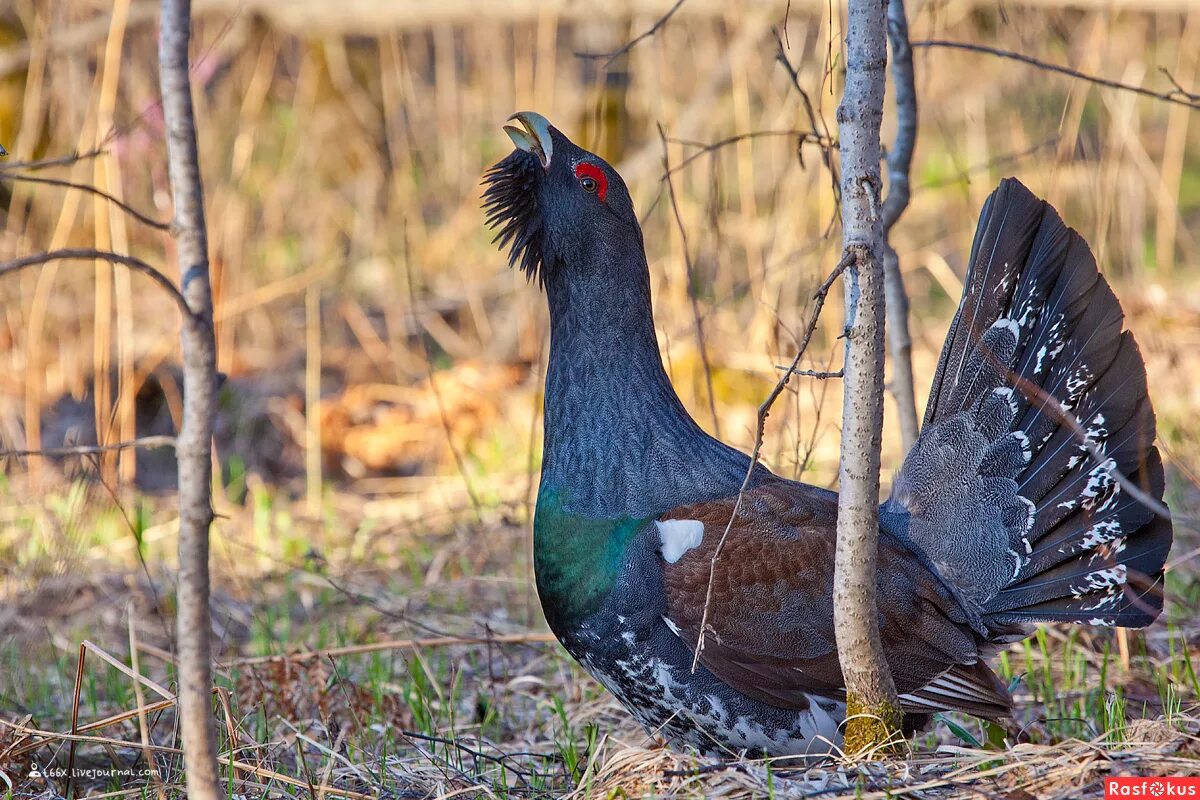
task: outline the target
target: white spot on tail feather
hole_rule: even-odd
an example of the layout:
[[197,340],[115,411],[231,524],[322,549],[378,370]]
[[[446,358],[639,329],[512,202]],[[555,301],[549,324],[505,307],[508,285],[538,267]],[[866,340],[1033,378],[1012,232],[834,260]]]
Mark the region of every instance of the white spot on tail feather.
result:
[[687,520],[671,519],[663,521],[655,521],[655,525],[659,535],[661,544],[660,550],[663,557],[668,563],[674,564],[688,551],[700,545],[704,534],[704,523],[697,520]]
[[1060,553],[1091,550],[1117,539],[1122,533],[1120,519],[1114,518],[1096,523],[1086,531],[1078,540],[1066,543],[1058,549]]
[[1034,298],[1031,294],[1024,301],[1021,306],[1021,312],[1017,319],[1018,324],[1023,328],[1028,324],[1032,315],[1034,315]]
[[1036,356],[1036,360],[1033,370],[1034,375],[1040,374],[1047,363],[1053,361],[1065,346],[1066,342],[1060,335],[1064,319],[1064,315],[1058,314],[1046,333],[1046,341],[1038,351]]
[[1005,399],[1010,409],[1012,415],[1015,417],[1018,410],[1016,399],[1013,389],[1009,387],[1000,387],[993,390],[993,393]]
[[1078,506],[1090,512],[1104,511],[1115,502],[1120,492],[1120,485],[1116,480],[1113,473],[1116,467],[1115,459],[1107,458],[1088,473],[1088,481],[1078,497],[1069,499],[1058,504],[1058,508],[1073,509]]
[[1104,592],[1094,605],[1087,606],[1087,610],[1094,610],[1115,602],[1121,595],[1120,588],[1126,583],[1127,569],[1124,564],[1118,564],[1094,571],[1083,577],[1083,583],[1070,586],[1072,595],[1077,600],[1093,592]]
[[1066,392],[1069,399],[1073,401],[1078,398],[1081,393],[1089,384],[1093,376],[1092,372],[1086,364],[1080,364],[1068,377],[1065,383]]
[[1032,545],[1028,539],[1028,535],[1032,530],[1035,523],[1036,515],[1036,505],[1031,499],[1027,498],[1022,495],[1018,495],[1018,499],[1027,507],[1028,513],[1025,521],[1021,539],[1023,541],[1026,553],[1031,554],[1033,550]]
[[[1028,464],[1032,455],[1032,450],[1029,438],[1023,431],[1013,431],[1010,435],[1017,439],[1021,447],[1024,463]],[[1014,415],[1015,413],[1015,402],[1014,405]]]
[[1015,341],[1019,341],[1020,329],[1020,325],[1015,321],[1006,317],[999,317],[990,327],[1006,329],[1013,337]]
[[1024,565],[1024,560],[1014,549],[1010,548],[1005,552],[1014,559],[1014,567],[1012,576],[1010,581],[1014,581],[1019,575],[1021,570]]
[[1080,445],[1080,449],[1086,452],[1090,446],[1094,446],[1100,444],[1108,434],[1108,430],[1105,424],[1107,421],[1103,413],[1099,412],[1092,418],[1086,430],[1084,440]]

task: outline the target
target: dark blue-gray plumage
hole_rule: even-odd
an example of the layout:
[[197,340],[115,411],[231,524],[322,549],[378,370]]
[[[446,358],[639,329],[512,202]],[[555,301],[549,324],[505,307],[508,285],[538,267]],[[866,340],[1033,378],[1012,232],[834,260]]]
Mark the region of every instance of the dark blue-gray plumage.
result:
[[[706,750],[749,750],[777,755],[824,753],[837,744],[846,706],[832,623],[832,571],[837,495],[757,469],[739,506],[737,496],[750,459],[708,435],[688,415],[665,373],[657,345],[641,231],[624,183],[609,164],[573,144],[539,115],[523,111],[508,130],[518,149],[486,174],[485,207],[511,262],[546,288],[551,318],[551,350],[546,380],[544,457],[534,528],[535,573],[546,619],[561,642],[654,733]],[[1041,619],[1142,627],[1162,609],[1162,569],[1171,541],[1171,522],[1121,489],[1118,473],[1161,505],[1163,478],[1142,360],[1130,334],[1123,333],[1120,307],[1083,242],[1048,205],[1009,179],[990,197],[981,217],[961,302],[935,375],[923,429],[881,510],[878,593],[881,639],[911,728],[938,710],[959,710],[994,719],[1008,715],[1012,700],[984,660],[1002,643],[1025,635]],[[705,643],[696,657],[701,625],[707,625]]]

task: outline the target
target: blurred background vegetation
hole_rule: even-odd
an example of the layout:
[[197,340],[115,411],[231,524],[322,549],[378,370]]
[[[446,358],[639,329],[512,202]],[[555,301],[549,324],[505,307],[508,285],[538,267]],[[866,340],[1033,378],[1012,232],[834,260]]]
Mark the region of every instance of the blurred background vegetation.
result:
[[[223,658],[413,636],[543,630],[530,580],[528,518],[539,463],[541,378],[547,343],[544,301],[493,249],[479,209],[480,173],[510,150],[499,126],[515,110],[534,109],[619,168],[643,217],[661,347],[681,396],[702,426],[749,450],[755,410],[792,354],[813,290],[841,251],[829,175],[816,146],[798,140],[810,128],[802,97],[776,56],[780,46],[822,121],[832,130],[842,82],[844,8],[819,2],[688,0],[657,33],[613,60],[578,55],[610,52],[652,26],[673,3],[629,2],[206,0],[196,3],[194,80],[213,269],[222,389],[213,561]],[[920,121],[911,207],[893,232],[910,297],[919,408],[956,301],[978,209],[999,178],[1014,174],[1054,204],[1091,244],[1145,352],[1175,509],[1195,514],[1200,448],[1200,117],[1194,111],[977,53],[916,49]],[[0,140],[12,154],[0,166],[0,260],[61,246],[115,249],[173,269],[170,237],[88,192],[13,179],[16,173],[89,184],[164,222],[170,214],[157,79],[157,4],[143,0],[8,0],[0,4]],[[170,581],[174,556],[173,457],[165,447],[83,457],[5,458],[0,489],[0,717],[32,716],[50,728],[76,703],[74,652],[83,638],[129,658],[129,628],[150,651],[169,649]],[[176,312],[145,280],[104,264],[70,262],[0,280],[0,450],[35,450],[173,434],[180,409]],[[332,748],[330,685],[355,686],[351,710],[443,735],[555,743],[551,772],[570,786],[581,777],[568,748],[595,746],[594,716],[640,741],[629,721],[556,651],[543,644],[500,655],[462,650],[358,656],[313,679],[311,707],[270,687],[311,678],[229,669],[222,679],[264,722],[244,735],[260,743],[286,719]],[[989,2],[938,0],[910,4],[912,38],[981,42],[1158,91],[1200,86],[1200,9],[1187,0]],[[1121,648],[1123,678],[1109,670],[1109,633],[1050,631],[1037,647],[1014,650],[1012,674],[1041,674],[1022,691],[1035,717],[1066,693],[1071,723],[1035,723],[1043,742],[1113,730],[1126,705],[1176,710],[1196,698],[1195,529],[1178,528],[1171,623]],[[836,479],[840,385],[800,378],[771,415],[764,458],[775,470],[827,486]],[[840,302],[830,302],[802,368],[837,369]],[[95,717],[129,707],[127,679],[97,670],[89,691]],[[411,746],[361,725],[361,754]],[[664,189],[664,158],[669,160],[693,271]],[[889,422],[884,482],[900,463],[899,435]],[[713,400],[698,345],[694,296],[707,345]],[[1064,669],[1055,642],[1088,656]],[[519,685],[496,677],[512,671],[533,678]],[[20,169],[75,153],[86,158]]]

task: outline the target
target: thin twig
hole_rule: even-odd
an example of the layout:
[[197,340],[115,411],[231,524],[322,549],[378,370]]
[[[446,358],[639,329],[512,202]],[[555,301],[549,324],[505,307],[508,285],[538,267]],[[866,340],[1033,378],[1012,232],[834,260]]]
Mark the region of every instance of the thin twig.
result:
[[0,450],[0,458],[7,458],[89,456],[104,453],[129,449],[174,447],[176,440],[173,436],[161,435],[142,437],[137,439],[104,445],[89,445],[70,447],[46,448],[35,450]]
[[78,183],[63,179],[42,177],[15,173],[6,170],[0,173],[0,179],[19,181],[55,186],[83,191],[102,198],[112,203],[141,223],[162,231],[170,231],[170,224],[162,222],[146,215],[127,203],[116,197],[91,185]]
[[814,305],[793,361],[758,408],[754,443],[748,467],[734,504],[732,512],[710,560],[710,567],[700,627],[692,665],[693,673],[697,668],[705,643],[706,631],[715,578],[715,568],[726,541],[739,512],[745,494],[757,469],[764,440],[766,420],[774,403],[797,372],[798,365],[810,342],[829,291],[835,281],[854,260],[854,253],[847,252],[813,295]]
[[837,149],[837,144],[816,132],[795,129],[791,130],[773,130],[757,131],[733,135],[712,143],[707,143],[690,140],[672,138],[668,141],[702,148],[689,155],[678,164],[672,167],[669,173],[662,176],[661,180],[665,181],[669,175],[682,170],[696,160],[708,154],[744,140],[766,137],[789,136],[797,138],[797,148],[806,143],[814,143],[823,148]]
[[613,51],[600,53],[576,52],[575,55],[580,58],[597,60],[604,59],[603,67],[607,68],[618,58],[631,50],[643,41],[657,34],[667,23],[686,0],[676,0],[672,7],[648,29],[631,40],[621,47]]
[[[423,338],[418,336],[424,357],[423,360],[431,390],[434,396],[447,444],[476,514],[477,519],[482,520],[482,505],[475,490],[464,460],[453,439],[452,430],[427,347]],[[426,326],[417,312],[419,307],[416,296],[409,253],[407,227],[405,223],[403,241],[404,264],[406,273],[409,298],[415,319],[423,332]]]
[[107,151],[95,149],[90,151],[51,158],[20,162],[12,162],[0,165],[0,175],[15,170],[34,170],[71,165],[83,160],[93,159],[102,155]]
[[927,180],[917,184],[917,189],[936,189],[963,181],[969,182],[972,175],[988,172],[998,167],[1012,165],[1043,150],[1057,146],[1060,141],[1059,136],[1053,136],[1022,150],[1003,153],[976,164],[966,167],[955,174],[947,177]]
[[809,370],[795,370],[792,366],[786,365],[775,365],[775,369],[783,371],[791,371],[792,376],[804,377],[808,377],[820,379],[831,379],[844,377],[844,370],[829,371]]
[[667,185],[669,198],[675,219],[681,238],[686,271],[686,291],[691,307],[700,356],[704,371],[715,437],[720,438],[719,420],[716,409],[712,373],[698,300],[695,293],[693,269],[686,229],[683,222],[671,176],[668,139],[662,124],[657,124],[663,148],[664,179]]
[[1167,68],[1159,66],[1159,69],[1175,88],[1170,94],[1176,96],[1180,96],[1188,100],[1195,101],[1200,101],[1200,93],[1188,91],[1184,88]]
[[[83,676],[85,666],[86,652],[85,647],[81,644],[79,648],[73,695],[71,726],[71,733],[73,737],[79,734],[79,710]],[[72,785],[74,778],[74,769],[77,741],[72,738],[68,747],[68,758],[66,792],[66,796],[72,796]]]
[[798,68],[794,67],[789,58],[778,30],[774,30],[777,48],[776,59],[786,70],[793,86],[799,94],[814,135],[819,127],[823,130],[820,141],[828,144],[821,144],[822,161],[830,174],[836,205],[840,205],[841,197],[840,179],[832,158],[832,150],[837,146],[823,117],[816,113],[810,97],[801,84]]
[[252,657],[235,659],[221,665],[224,670],[271,663],[303,661],[405,649],[424,649],[463,645],[481,645],[551,643],[557,641],[552,633],[533,632],[518,634],[506,634],[483,637],[475,636],[452,636],[390,640],[359,645],[351,645],[325,649],[304,651],[290,654]]
[[1195,110],[1200,110],[1200,97],[1184,90],[1175,82],[1175,88],[1168,92],[1158,92],[1139,86],[1125,83],[1089,74],[1067,67],[1051,63],[1017,52],[973,43],[943,40],[924,40],[911,43],[913,47],[954,49],[987,54],[1027,64],[1037,68],[1069,76],[1103,87],[1130,92],[1146,97],[1186,107]]
[[149,277],[161,288],[167,292],[187,322],[193,326],[197,321],[183,296],[167,276],[146,262],[132,256],[90,248],[69,248],[29,255],[0,263],[0,276],[21,270],[28,267],[37,266],[58,260],[69,260],[106,261],[124,266]]

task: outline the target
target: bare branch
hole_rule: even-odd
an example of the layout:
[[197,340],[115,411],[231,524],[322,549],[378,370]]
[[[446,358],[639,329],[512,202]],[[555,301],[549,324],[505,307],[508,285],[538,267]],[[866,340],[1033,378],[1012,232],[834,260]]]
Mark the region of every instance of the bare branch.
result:
[[618,58],[631,50],[643,41],[656,35],[687,0],[676,0],[672,7],[648,29],[634,38],[617,50],[601,53],[576,52],[575,55],[580,58],[597,60],[604,59],[603,67],[607,68]]
[[211,453],[217,406],[216,348],[203,195],[189,72],[190,0],[163,0],[159,39],[159,72],[171,191],[175,209],[173,231],[177,244],[182,293],[191,315],[201,323],[184,326],[181,337],[184,385],[183,419],[177,443],[180,527],[178,545],[179,570],[177,592],[178,703],[186,772],[187,796],[196,800],[217,800],[223,796],[218,767],[215,719],[211,708],[212,678],[211,650],[212,624],[209,597],[209,531],[214,516],[211,503],[212,473]]
[[103,453],[133,449],[149,449],[175,446],[176,440],[173,436],[160,435],[144,437],[132,440],[104,445],[71,446],[54,448],[45,448],[37,450],[0,450],[0,458],[58,457],[79,456],[89,456]]
[[1186,91],[1168,74],[1175,86],[1170,92],[1158,92],[1142,87],[1088,74],[1071,68],[1051,63],[1017,52],[972,43],[942,40],[924,40],[911,43],[913,47],[954,49],[987,54],[1027,64],[1040,69],[1061,74],[1088,82],[1096,85],[1121,91],[1126,91],[1150,98],[1186,107],[1195,110],[1200,110],[1200,96]]
[[0,173],[0,179],[4,179],[49,185],[79,190],[98,196],[112,203],[141,223],[162,231],[170,231],[170,225],[159,221],[148,216],[116,197],[93,186],[56,178],[50,178],[12,173],[5,171]]
[[883,205],[883,226],[886,235],[907,208],[910,200],[910,174],[918,127],[918,109],[912,53],[904,4],[904,0],[889,0],[887,16],[888,37],[892,49],[891,68],[896,98],[897,124],[896,138],[887,155],[888,179],[888,193]]
[[228,670],[271,663],[305,661],[405,649],[426,649],[464,645],[532,644],[553,643],[557,641],[552,633],[531,632],[514,634],[500,634],[484,636],[440,636],[432,638],[400,639],[337,647],[321,650],[308,650],[282,655],[269,655],[234,659],[224,664],[223,668]]
[[841,188],[837,170],[832,158],[832,149],[836,147],[833,138],[823,117],[818,116],[808,94],[801,85],[798,69],[792,65],[778,30],[774,30],[777,48],[776,59],[785,69],[788,74],[793,86],[799,94],[814,135],[821,128],[823,132],[817,139],[830,144],[821,146],[823,164],[830,173],[835,200],[838,205],[841,201]]
[[1020,161],[1045,149],[1056,147],[1061,139],[1057,136],[1051,136],[1036,144],[1018,151],[999,154],[980,163],[969,166],[955,174],[944,178],[925,180],[916,187],[920,189],[928,189],[939,188],[963,181],[969,181],[972,175],[988,172],[1000,166],[1014,165]]
[[782,371],[791,371],[791,375],[802,377],[810,377],[820,379],[831,379],[844,377],[844,370],[829,371],[809,370],[796,370],[788,365],[775,365],[775,369]]
[[775,130],[757,131],[733,135],[711,143],[682,139],[670,138],[668,141],[701,148],[696,152],[692,153],[671,168],[669,173],[664,174],[660,180],[665,181],[670,175],[682,170],[698,159],[740,141],[768,137],[788,136],[797,138],[797,149],[806,143],[813,143],[823,148],[837,149],[837,145],[816,131],[792,130]]
[[[449,450],[457,468],[477,518],[482,520],[482,506],[466,467],[466,462],[454,441],[450,421],[445,410],[445,405],[424,338],[418,337],[423,352],[426,375],[438,409],[439,417]],[[410,305],[421,332],[425,331],[424,323],[417,311],[419,307],[416,296],[408,247],[407,222],[405,222],[403,242],[404,261]]]
[[904,0],[890,0],[887,13],[887,29],[892,51],[892,74],[895,91],[897,126],[895,142],[887,154],[888,192],[882,211],[883,224],[882,255],[884,279],[886,326],[892,365],[892,376],[889,388],[896,402],[904,450],[909,450],[915,443],[919,432],[917,414],[909,328],[909,303],[897,254],[889,239],[891,229],[906,209],[910,199],[910,173],[918,126],[918,112],[913,63]]
[[757,412],[755,437],[749,464],[728,522],[710,560],[710,567],[699,633],[692,665],[693,673],[697,669],[701,653],[704,649],[710,605],[714,585],[716,565],[732,527],[739,513],[745,493],[758,466],[765,435],[765,424],[774,403],[789,383],[792,377],[798,373],[798,364],[806,351],[815,329],[828,294],[834,282],[854,260],[852,254],[844,254],[841,260],[813,295],[814,305],[794,358],[772,390],[760,405]]
[[1174,96],[1179,96],[1187,100],[1200,102],[1200,93],[1186,90],[1168,69],[1160,66],[1159,69],[1175,88],[1170,94]]
[[720,427],[715,405],[715,395],[713,386],[711,365],[708,355],[701,314],[693,285],[694,278],[687,234],[678,205],[671,174],[668,141],[664,128],[659,123],[658,128],[663,148],[663,157],[664,179],[666,183],[673,213],[681,238],[686,271],[686,291],[691,307],[700,356],[705,374],[708,397],[715,435],[720,439]]
[[95,158],[106,152],[98,148],[81,154],[77,153],[53,158],[11,163],[0,165],[0,175],[6,172],[19,169],[34,170],[70,165],[80,161]]
[[0,276],[15,272],[27,268],[58,260],[100,260],[122,265],[134,271],[148,276],[169,295],[182,314],[189,326],[193,326],[198,322],[180,291],[176,287],[167,276],[151,265],[132,256],[90,248],[69,248],[26,256],[0,263]]

